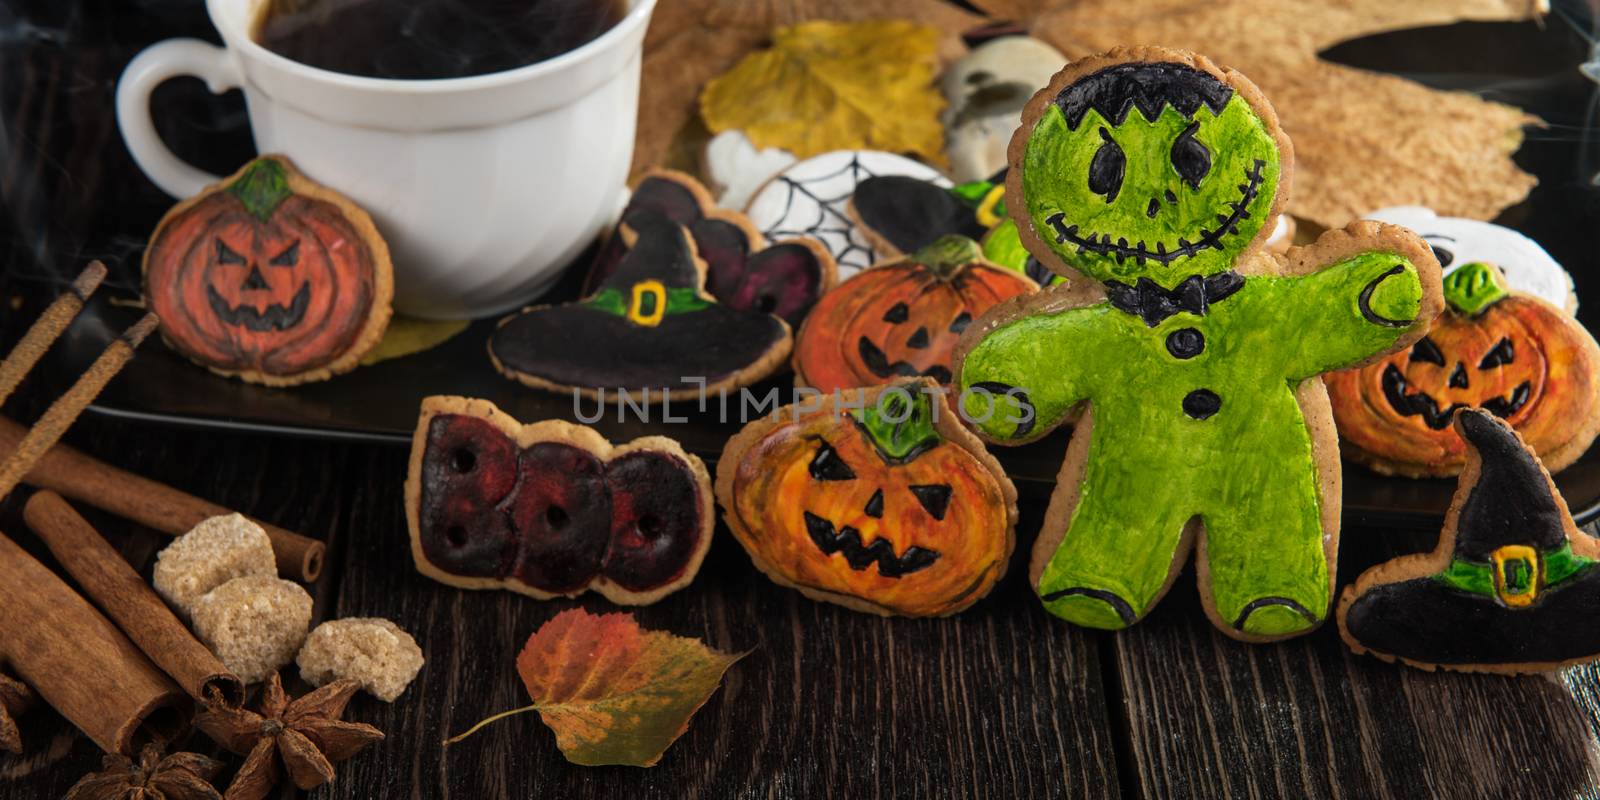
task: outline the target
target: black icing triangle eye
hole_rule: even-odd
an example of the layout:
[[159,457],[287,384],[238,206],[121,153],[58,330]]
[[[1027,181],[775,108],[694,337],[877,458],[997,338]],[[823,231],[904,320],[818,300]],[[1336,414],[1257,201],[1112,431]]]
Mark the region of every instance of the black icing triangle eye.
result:
[[970,313],[963,311],[953,320],[948,329],[949,331],[957,333],[963,332],[971,324],[972,318]]
[[300,242],[297,240],[292,244],[277,255],[272,258],[269,263],[274,266],[292,266],[297,265]]
[[1120,190],[1126,169],[1126,158],[1121,148],[1103,126],[1098,130],[1103,141],[1091,161],[1088,172],[1088,186],[1090,190],[1105,197],[1107,203],[1112,202]]
[[1194,121],[1175,140],[1171,150],[1171,160],[1181,179],[1193,189],[1198,190],[1200,181],[1209,173],[1211,162],[1210,150],[1193,136],[1200,123]]
[[246,263],[244,257],[236,252],[219,238],[215,240],[216,250],[216,261],[220,264],[230,264],[241,265]]
[[943,521],[947,511],[952,492],[951,486],[945,485],[914,485],[909,487],[911,491],[925,510],[937,520]]
[[909,309],[906,303],[902,302],[898,302],[885,312],[882,318],[883,321],[895,324],[904,323],[909,317]]
[[1503,337],[1483,358],[1478,365],[1479,369],[1485,370],[1513,363],[1515,356],[1513,344],[1509,338]]
[[821,481],[834,481],[853,480],[856,476],[848,465],[844,463],[832,446],[824,440],[819,440],[818,450],[809,464],[809,473],[813,479]]
[[1446,362],[1442,353],[1431,339],[1425,336],[1414,345],[1409,355],[1410,361],[1429,363],[1444,367]]
[[1442,268],[1450,266],[1454,259],[1454,255],[1450,250],[1438,245],[1429,245],[1432,251]]

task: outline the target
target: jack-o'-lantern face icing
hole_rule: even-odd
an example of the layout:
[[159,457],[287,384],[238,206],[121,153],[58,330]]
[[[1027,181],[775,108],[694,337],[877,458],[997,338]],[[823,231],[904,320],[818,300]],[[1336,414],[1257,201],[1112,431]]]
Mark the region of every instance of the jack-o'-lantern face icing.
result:
[[1039,237],[1063,265],[1099,281],[1149,279],[1170,288],[1189,276],[1205,276],[1231,270],[1271,216],[1280,181],[1280,143],[1249,103],[1229,85],[1187,64],[1118,64],[1082,80],[1057,95],[1028,135],[1023,164],[1029,180],[1011,179],[1022,190],[1027,212]]
[[284,160],[270,155],[256,160],[233,177],[170,211],[157,229],[145,258],[145,296],[161,318],[164,338],[184,355],[217,371],[270,384],[288,384],[317,379],[353,367],[362,353],[379,339],[388,321],[392,279],[387,250],[365,214],[342,198],[304,179]]
[[1004,300],[1036,290],[1038,286],[1026,276],[984,261],[976,241],[950,234],[931,243],[913,256],[873,267],[850,278],[821,299],[797,337],[794,362],[798,382],[824,392],[875,385],[910,377],[927,377],[948,384],[952,373],[952,355],[955,345],[972,320]]
[[590,429],[554,420],[523,427],[485,401],[451,397],[427,397],[414,441],[406,501],[414,554],[419,571],[445,583],[468,588],[506,588],[536,597],[574,596],[592,588],[617,603],[650,603],[692,580],[709,545],[712,529],[710,481],[699,461],[666,438],[652,436],[615,448]]
[[1588,332],[1557,308],[1532,296],[1509,291],[1499,270],[1480,262],[1457,266],[1444,280],[1447,308],[1424,337],[1404,351],[1371,365],[1330,375],[1326,379],[1341,436],[1355,448],[1352,455],[1382,470],[1417,476],[1458,474],[1465,462],[1468,447],[1451,426],[1455,411],[1478,407],[1506,420],[1555,471],[1580,455],[1594,435],[1593,419],[1600,410],[1597,348]]
[[833,404],[796,420],[794,406],[749,427],[724,452],[719,482],[730,527],[764,573],[813,597],[883,614],[930,616],[957,612],[986,594],[1004,571],[1011,546],[1013,491],[976,443],[948,438],[934,422],[934,416],[953,414],[941,401],[924,393],[925,381],[872,392],[855,409]]

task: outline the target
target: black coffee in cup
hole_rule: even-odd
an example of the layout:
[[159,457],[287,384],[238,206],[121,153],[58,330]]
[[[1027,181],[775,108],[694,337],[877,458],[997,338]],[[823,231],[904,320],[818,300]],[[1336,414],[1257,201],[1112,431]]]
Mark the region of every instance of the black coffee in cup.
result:
[[255,39],[268,50],[313,67],[360,76],[395,79],[438,79],[464,77],[510,70],[558,56],[591,41],[620,21],[627,11],[627,0],[267,0],[256,24]]

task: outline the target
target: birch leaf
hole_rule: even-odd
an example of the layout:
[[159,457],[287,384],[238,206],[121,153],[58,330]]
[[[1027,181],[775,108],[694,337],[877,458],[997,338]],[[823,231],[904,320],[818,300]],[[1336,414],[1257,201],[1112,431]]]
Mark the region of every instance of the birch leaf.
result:
[[746,56],[734,69],[708,83],[701,97],[701,113],[711,133],[742,129],[758,148],[778,147],[803,158],[835,150],[866,149],[915,154],[929,161],[943,161],[943,131],[937,115],[946,103],[933,82],[938,66],[938,30],[900,19],[850,23],[815,21],[782,28],[774,33],[772,47]]

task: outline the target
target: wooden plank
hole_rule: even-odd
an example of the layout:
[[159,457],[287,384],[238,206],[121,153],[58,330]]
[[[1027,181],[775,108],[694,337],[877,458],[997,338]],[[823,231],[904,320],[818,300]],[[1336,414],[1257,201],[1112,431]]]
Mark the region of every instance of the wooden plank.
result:
[[[1193,580],[1186,574],[1152,615],[1133,630],[1116,635],[1113,657],[1124,696],[1111,710],[1125,717],[1129,731],[1134,795],[1143,797],[1334,798],[1435,798],[1575,797],[1594,790],[1596,779],[1587,714],[1561,682],[1547,677],[1508,677],[1425,672],[1353,655],[1343,645],[1332,622],[1308,637],[1272,645],[1244,645],[1215,632],[1199,608]],[[1435,535],[1347,529],[1342,547],[1341,588],[1368,566],[1398,554],[1431,548]],[[1593,673],[1568,677],[1595,687]]]
[[[414,632],[430,660],[416,682],[392,707],[360,697],[350,716],[386,730],[389,741],[345,765],[330,797],[366,798],[382,787],[386,796],[486,798],[540,796],[571,798],[762,797],[785,798],[939,796],[982,798],[1119,796],[1112,738],[1101,693],[1096,638],[1047,618],[1025,585],[1024,545],[1008,578],[994,595],[952,620],[886,620],[814,602],[767,582],[725,530],[720,530],[697,582],[636,615],[645,627],[698,637],[723,650],[752,649],[656,768],[580,768],[564,762],[550,732],[531,714],[503,720],[445,751],[439,742],[485,716],[529,702],[513,668],[514,655],[537,626],[575,603],[596,611],[616,610],[602,600],[540,602],[508,593],[462,591],[424,579],[413,570],[401,503],[403,452],[374,450],[356,471],[371,478],[353,500],[338,611],[341,616],[385,616]],[[1021,529],[1037,529],[1036,512]]]

